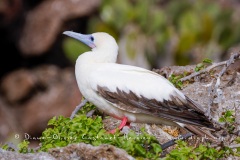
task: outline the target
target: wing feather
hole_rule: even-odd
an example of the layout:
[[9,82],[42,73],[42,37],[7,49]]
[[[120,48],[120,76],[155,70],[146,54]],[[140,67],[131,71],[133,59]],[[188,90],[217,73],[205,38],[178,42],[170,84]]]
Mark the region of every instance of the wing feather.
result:
[[116,65],[108,66],[100,67],[94,75],[93,75],[91,80],[94,81],[92,88],[101,96],[111,103],[123,110],[127,110],[130,112],[139,113],[143,113],[156,116],[170,120],[184,123],[213,128],[212,124],[209,120],[204,114],[203,109],[189,98],[183,95],[183,93],[178,90],[168,81],[159,75],[158,75],[153,72],[139,68],[130,66]]

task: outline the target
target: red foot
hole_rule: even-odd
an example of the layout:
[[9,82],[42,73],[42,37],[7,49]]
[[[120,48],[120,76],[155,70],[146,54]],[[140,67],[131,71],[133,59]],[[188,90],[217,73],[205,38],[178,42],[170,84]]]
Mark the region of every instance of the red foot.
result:
[[[120,130],[125,126],[130,126],[130,123],[126,121],[128,121],[127,117],[123,117],[121,124],[120,123],[119,127],[116,127]],[[108,133],[114,134],[116,131],[116,129],[115,129],[108,131]]]

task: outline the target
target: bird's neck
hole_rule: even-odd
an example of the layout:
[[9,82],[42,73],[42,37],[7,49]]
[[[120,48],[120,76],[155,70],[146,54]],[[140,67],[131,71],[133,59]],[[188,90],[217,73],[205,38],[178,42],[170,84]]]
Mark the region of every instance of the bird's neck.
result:
[[93,49],[91,55],[93,57],[91,57],[94,62],[99,63],[115,63],[117,59],[118,53],[118,49],[116,48],[110,48],[107,47],[103,48],[99,48],[99,49],[97,48]]

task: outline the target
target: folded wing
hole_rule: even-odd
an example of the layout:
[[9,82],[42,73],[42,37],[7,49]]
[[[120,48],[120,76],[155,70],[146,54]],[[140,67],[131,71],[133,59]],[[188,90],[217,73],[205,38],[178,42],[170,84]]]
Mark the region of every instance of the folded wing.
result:
[[203,109],[177,89],[167,80],[161,76],[153,72],[140,68],[131,66],[123,65],[115,65],[107,64],[99,66],[99,67],[96,71],[91,74],[91,79],[92,89],[96,91],[99,95],[106,99],[106,101],[123,110],[127,110],[134,113],[143,113],[161,117],[170,120],[183,123],[213,128],[212,124],[204,114]]

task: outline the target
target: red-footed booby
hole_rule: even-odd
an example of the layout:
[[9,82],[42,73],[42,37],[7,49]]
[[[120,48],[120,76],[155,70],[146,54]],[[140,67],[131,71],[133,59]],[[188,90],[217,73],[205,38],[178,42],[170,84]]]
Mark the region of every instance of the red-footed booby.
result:
[[80,55],[76,61],[75,72],[78,86],[83,96],[89,101],[98,107],[98,109],[113,117],[123,120],[119,128],[121,129],[127,122],[132,122],[156,124],[161,124],[185,127],[195,134],[202,136],[209,133],[204,131],[199,127],[215,128],[207,116],[204,115],[204,111],[201,106],[200,106],[176,88],[175,88],[173,84],[157,73],[138,67],[120,64],[116,64],[118,52],[118,45],[113,37],[106,33],[96,33],[85,35],[70,31],[66,31],[62,33],[84,43],[90,47],[93,51],[86,52]]

